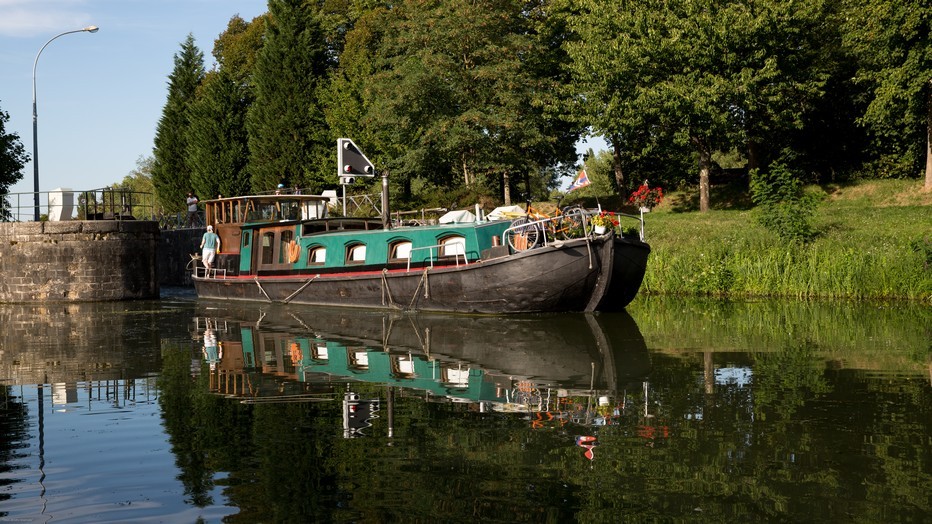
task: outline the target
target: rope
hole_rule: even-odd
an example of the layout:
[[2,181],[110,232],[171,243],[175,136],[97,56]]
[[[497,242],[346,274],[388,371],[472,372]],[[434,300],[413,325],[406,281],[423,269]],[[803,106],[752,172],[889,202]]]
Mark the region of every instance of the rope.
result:
[[262,293],[271,304],[272,300],[263,288],[258,278],[256,276],[255,281],[258,287]]
[[422,274],[422,278],[419,280],[418,285],[409,304],[408,309],[413,309],[414,304],[423,283],[425,289],[424,298],[429,299],[430,298],[429,289],[428,274],[429,268],[425,267]]
[[392,298],[391,294],[386,277],[388,270],[387,268],[383,268],[381,276],[382,289],[381,290],[381,300],[382,306],[386,306],[386,296],[388,297],[388,306],[395,308],[397,307]]
[[286,304],[297,295],[301,292],[316,279],[321,275],[318,274],[313,277],[305,282],[300,288],[283,300],[282,303]]

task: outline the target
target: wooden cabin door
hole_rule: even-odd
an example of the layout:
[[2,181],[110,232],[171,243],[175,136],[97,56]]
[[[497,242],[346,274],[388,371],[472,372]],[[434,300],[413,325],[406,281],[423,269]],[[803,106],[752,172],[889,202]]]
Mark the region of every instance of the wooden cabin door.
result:
[[257,274],[264,272],[288,270],[292,268],[297,257],[294,257],[295,248],[292,244],[295,240],[295,226],[264,228],[257,231],[254,241],[253,254],[253,266]]

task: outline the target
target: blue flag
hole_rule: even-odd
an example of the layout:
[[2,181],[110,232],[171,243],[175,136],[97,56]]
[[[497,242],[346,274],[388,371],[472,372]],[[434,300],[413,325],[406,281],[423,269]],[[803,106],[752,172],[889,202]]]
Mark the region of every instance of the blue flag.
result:
[[577,176],[569,187],[567,191],[568,192],[590,185],[590,182],[587,175],[586,171],[584,169],[579,172]]

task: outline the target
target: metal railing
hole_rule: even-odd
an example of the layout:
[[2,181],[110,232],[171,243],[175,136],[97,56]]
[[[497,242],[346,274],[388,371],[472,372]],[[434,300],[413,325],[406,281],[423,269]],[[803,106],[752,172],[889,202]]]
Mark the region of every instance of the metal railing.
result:
[[[64,189],[38,193],[40,220],[58,221],[63,220],[156,220],[154,195],[150,193],[110,187],[77,191]],[[36,192],[0,194],[0,221],[26,222],[35,220],[35,202]]]
[[196,263],[193,268],[193,276],[198,278],[209,279],[207,278],[222,279],[227,279],[227,269],[223,268],[214,268],[208,269]]
[[[460,264],[459,257],[462,256],[464,265],[469,265],[466,255],[464,245],[458,244],[438,244],[430,246],[420,247],[411,249],[408,258],[407,267],[407,271],[410,271],[412,258],[415,251],[424,250],[429,250],[427,261],[432,269],[434,266],[434,262],[443,256],[454,256],[457,268]],[[440,249],[444,249],[444,254],[440,254]],[[447,250],[455,251],[450,254]],[[437,250],[436,256],[434,250]]]
[[[560,240],[554,236],[556,232],[561,232],[567,227],[560,224],[570,218],[576,225],[581,226],[578,237],[595,236],[594,227],[591,221],[592,217],[601,213],[588,210],[534,220],[527,219],[513,225],[504,231],[501,236],[502,245],[510,245],[513,250],[520,251],[539,246],[547,246]],[[643,216],[620,213],[614,213],[614,217],[620,221],[622,219],[638,221],[638,239],[643,242],[645,237]],[[514,236],[526,235],[531,232],[535,239],[524,248],[517,249],[510,240]],[[616,229],[616,234],[620,234],[621,229]]]

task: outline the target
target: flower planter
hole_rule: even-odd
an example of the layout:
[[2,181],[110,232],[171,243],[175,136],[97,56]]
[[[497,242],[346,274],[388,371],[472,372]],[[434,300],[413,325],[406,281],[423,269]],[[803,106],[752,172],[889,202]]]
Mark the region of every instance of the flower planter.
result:
[[605,234],[606,230],[605,226],[594,225],[594,230],[595,234],[600,235]]

